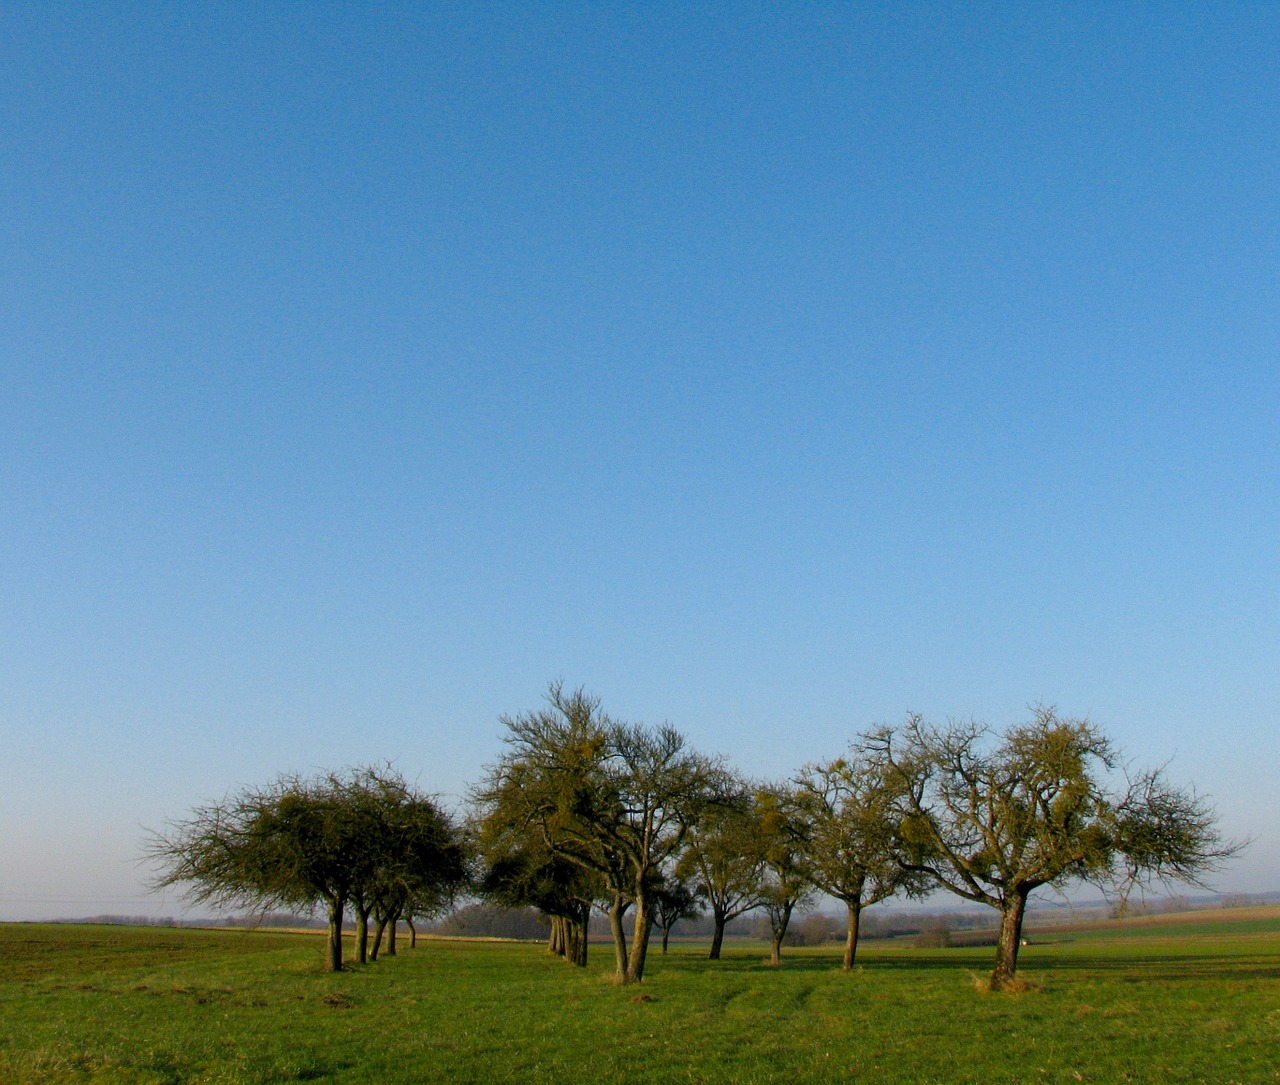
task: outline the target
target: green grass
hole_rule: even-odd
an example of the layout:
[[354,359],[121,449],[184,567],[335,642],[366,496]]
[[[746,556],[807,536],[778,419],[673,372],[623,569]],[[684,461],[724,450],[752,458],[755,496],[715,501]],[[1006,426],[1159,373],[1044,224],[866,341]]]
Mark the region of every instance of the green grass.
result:
[[682,945],[665,958],[655,955],[642,988],[610,984],[608,946],[592,946],[592,968],[577,972],[532,945],[430,941],[377,964],[335,975],[321,972],[321,941],[307,935],[124,928],[0,925],[0,1082],[245,1083],[321,1081],[346,1083],[491,1082],[876,1082],[880,1083],[1173,1082],[1280,1082],[1280,928],[1208,923],[1052,934],[1023,952],[1028,991],[1015,995],[982,994],[973,981],[989,969],[991,949],[914,950],[890,945],[861,949],[862,967],[848,975],[837,972],[838,949],[792,951],[780,969],[765,965],[763,948],[735,949],[720,963],[703,960],[704,946]]

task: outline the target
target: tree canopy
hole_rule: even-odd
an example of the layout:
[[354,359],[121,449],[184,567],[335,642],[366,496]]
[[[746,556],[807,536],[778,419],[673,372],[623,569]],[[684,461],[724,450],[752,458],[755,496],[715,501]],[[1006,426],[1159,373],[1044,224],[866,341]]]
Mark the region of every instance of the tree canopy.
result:
[[725,802],[708,808],[690,829],[678,866],[679,873],[690,880],[700,897],[710,908],[713,925],[709,959],[719,959],[726,927],[729,922],[763,903],[766,844],[760,822],[760,812],[747,782],[731,777]]
[[1060,718],[1053,709],[1040,707],[1028,723],[998,734],[977,723],[932,727],[915,715],[901,728],[876,730],[864,738],[863,752],[893,788],[898,860],[911,875],[922,875],[959,896],[998,909],[1001,919],[992,988],[1006,987],[1014,979],[1027,898],[1038,887],[1084,881],[1124,893],[1137,884],[1163,879],[1197,882],[1237,849],[1218,835],[1212,810],[1194,791],[1174,787],[1159,769],[1126,776],[1111,741],[1088,720]]
[[376,905],[398,917],[411,900],[415,910],[438,907],[467,880],[466,855],[455,825],[433,800],[414,791],[393,771],[363,768],[313,777],[286,775],[265,786],[246,788],[218,802],[197,808],[191,816],[152,836],[146,855],[160,868],[155,887],[180,886],[190,900],[221,906],[310,908],[323,905],[328,919],[327,965],[335,972],[343,967],[341,936],[345,908],[358,899],[363,914],[358,928],[361,960],[364,955],[364,921]]

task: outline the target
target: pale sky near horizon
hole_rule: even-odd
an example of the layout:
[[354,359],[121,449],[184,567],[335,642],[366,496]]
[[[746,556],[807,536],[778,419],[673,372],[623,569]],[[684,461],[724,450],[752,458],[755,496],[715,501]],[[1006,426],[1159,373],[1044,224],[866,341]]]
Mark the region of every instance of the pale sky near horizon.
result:
[[1130,756],[1212,796],[1226,832],[1254,843],[1216,882],[1224,891],[1280,891],[1275,785],[1280,757],[1280,439],[1280,8],[1247,4],[450,5],[2,3],[0,11],[0,919],[179,912],[178,898],[146,894],[142,834],[202,802],[282,773],[388,761],[454,803],[500,751],[498,715],[536,707],[551,678],[589,687],[621,718],[666,722],[755,775],[779,777],[910,711],[1010,725],[1041,701],[1099,723]]

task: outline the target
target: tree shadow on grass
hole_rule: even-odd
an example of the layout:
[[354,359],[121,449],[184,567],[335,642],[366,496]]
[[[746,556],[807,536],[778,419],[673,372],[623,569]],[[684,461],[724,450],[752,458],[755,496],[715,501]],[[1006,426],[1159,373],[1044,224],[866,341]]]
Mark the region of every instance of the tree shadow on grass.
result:
[[[1247,959],[1231,956],[1210,956],[1190,954],[1165,954],[1145,956],[1075,955],[1061,957],[1029,954],[1024,951],[1019,960],[1019,974],[1047,973],[1070,974],[1099,973],[1115,976],[1128,973],[1133,982],[1155,979],[1174,982],[1199,983],[1209,980],[1280,980],[1280,959]],[[967,956],[948,959],[944,953],[935,957],[915,956],[878,957],[864,962],[869,970],[904,971],[933,970],[951,970],[967,972],[989,969],[994,963],[994,958]]]
[[[742,973],[755,973],[764,974],[797,971],[825,971],[832,967],[831,960],[807,957],[784,958],[780,966],[769,963],[767,953],[755,954],[735,952],[714,960],[703,957],[686,956],[666,961],[666,967],[672,970],[693,974]],[[839,968],[839,958],[834,958],[835,968]]]
[[1280,960],[1273,958],[1264,960],[1184,954],[1162,955],[1115,957],[1100,955],[1037,958],[1023,963],[1024,968],[1049,972],[1077,972],[1132,973],[1135,980],[1153,978],[1176,981],[1198,982],[1208,979],[1280,979]]
[[[1028,954],[1024,952],[1020,960],[1020,972],[1072,974],[1101,973],[1112,975],[1129,973],[1134,982],[1155,979],[1174,982],[1200,983],[1206,980],[1280,980],[1280,958],[1243,959],[1239,957],[1186,954],[1162,954],[1146,956],[1075,955],[1067,956]],[[666,968],[690,974],[828,973],[841,971],[841,958],[839,954],[784,957],[781,966],[770,965],[766,956],[737,953],[715,960],[685,956],[666,962]],[[870,954],[855,961],[855,970],[870,972],[987,972],[994,964],[994,955],[938,951],[920,954]]]
[[[781,963],[776,965],[770,963],[766,954],[754,955],[736,953],[717,960],[685,957],[668,963],[667,967],[684,973],[699,974],[734,973],[772,974],[781,973],[825,973],[842,971],[842,954],[784,956]],[[974,960],[970,957],[947,960],[940,957],[924,957],[899,960],[895,958],[875,956],[855,960],[854,971],[865,969],[869,971],[889,967],[907,967],[913,969],[973,969]]]

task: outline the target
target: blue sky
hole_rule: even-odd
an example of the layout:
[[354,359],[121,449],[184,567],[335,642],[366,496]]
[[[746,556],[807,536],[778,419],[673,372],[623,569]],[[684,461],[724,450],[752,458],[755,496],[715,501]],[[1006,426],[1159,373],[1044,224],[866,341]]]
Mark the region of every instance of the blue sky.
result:
[[1274,790],[1279,760],[1280,253],[1280,13],[1268,5],[211,5],[9,4],[0,12],[0,594],[0,918],[178,910],[143,891],[142,829],[274,774],[390,759],[424,788],[457,800],[499,749],[498,715],[536,706],[550,679],[589,686],[617,716],[678,725],[697,745],[770,777],[839,753],[856,731],[910,711],[1013,724],[1037,701],[1095,719],[1140,764],[1160,763],[1213,797],[1228,832],[1256,838],[1222,888],[1280,890]]

